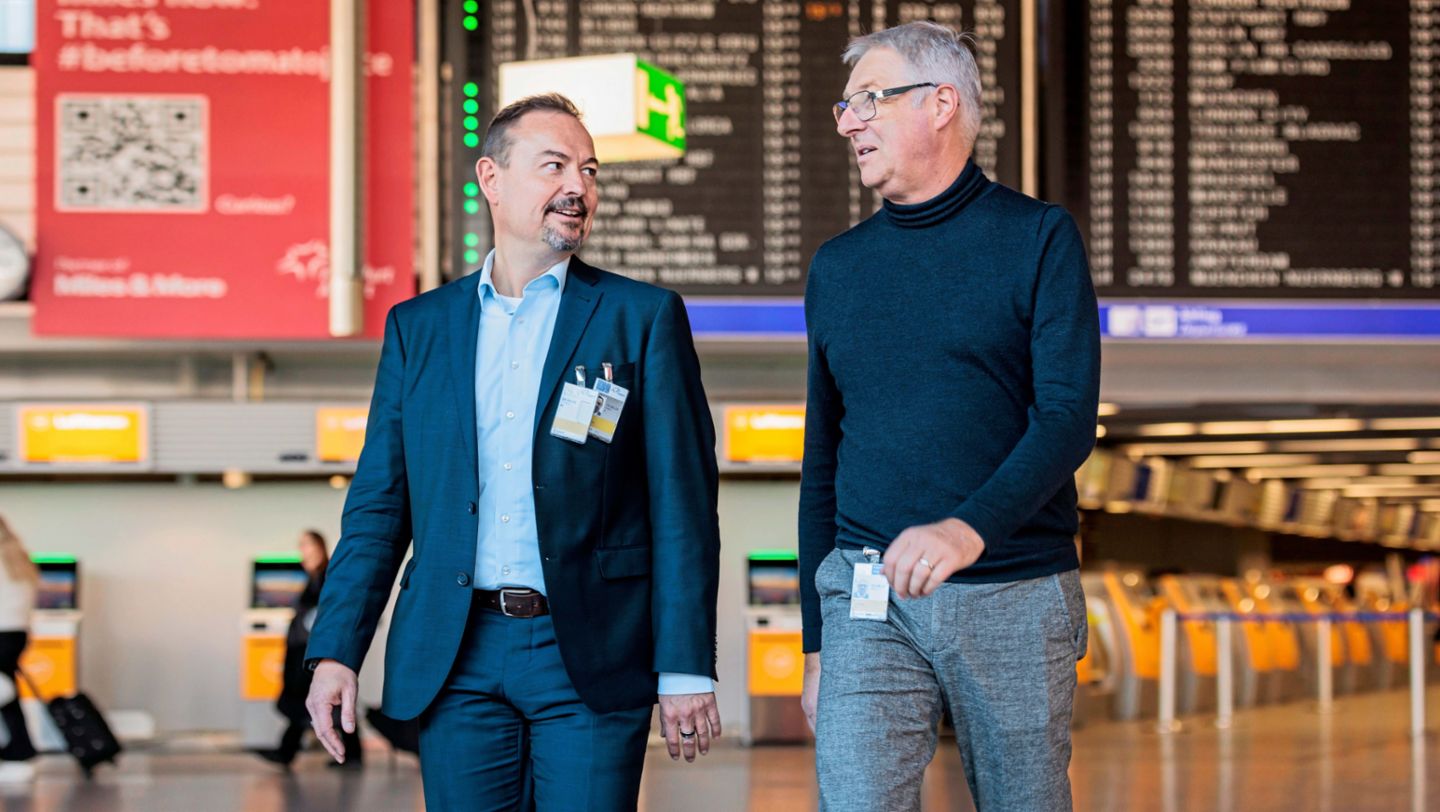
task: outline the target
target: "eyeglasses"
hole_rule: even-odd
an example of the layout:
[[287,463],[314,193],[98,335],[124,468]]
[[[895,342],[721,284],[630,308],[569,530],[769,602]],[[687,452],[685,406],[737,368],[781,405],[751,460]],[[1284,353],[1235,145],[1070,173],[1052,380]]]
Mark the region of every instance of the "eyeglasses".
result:
[[837,103],[832,107],[837,124],[846,110],[850,110],[861,122],[873,119],[877,113],[876,100],[897,96],[914,89],[925,87],[938,87],[936,83],[930,81],[877,91],[862,90]]

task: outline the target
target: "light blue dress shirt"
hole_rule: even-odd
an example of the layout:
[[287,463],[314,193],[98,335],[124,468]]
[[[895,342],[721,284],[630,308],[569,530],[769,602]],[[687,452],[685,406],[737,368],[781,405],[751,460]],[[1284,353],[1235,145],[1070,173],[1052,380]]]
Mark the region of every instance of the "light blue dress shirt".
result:
[[[528,283],[519,298],[501,296],[493,286],[493,249],[482,266],[478,292],[481,302],[475,381],[477,432],[477,469],[481,486],[478,504],[479,523],[474,587],[487,590],[518,586],[546,593],[540,555],[532,485],[532,445],[541,376],[551,342],[568,271],[568,257]],[[709,676],[663,673],[659,675],[659,694],[704,693],[714,690]]]

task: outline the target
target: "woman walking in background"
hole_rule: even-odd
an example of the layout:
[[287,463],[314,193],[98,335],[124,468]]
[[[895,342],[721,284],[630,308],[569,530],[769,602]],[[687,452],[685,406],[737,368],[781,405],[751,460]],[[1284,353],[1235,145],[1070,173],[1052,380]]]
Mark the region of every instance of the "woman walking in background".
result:
[[0,516],[0,693],[9,699],[0,709],[0,718],[8,738],[0,751],[0,783],[24,782],[34,779],[34,768],[30,761],[36,754],[28,732],[19,699],[16,679],[19,659],[27,644],[31,612],[34,606],[39,578],[38,570],[18,537]]
[[[298,601],[294,617],[288,629],[281,692],[276,704],[277,710],[290,721],[278,748],[255,751],[261,758],[288,768],[298,752],[305,732],[310,729],[310,720],[305,704],[313,674],[304,664],[304,656],[329,561],[328,548],[325,538],[316,530],[305,530],[298,539],[302,566],[308,576],[307,584]],[[341,731],[346,753],[345,768],[362,767],[362,753],[358,732],[346,734]],[[330,766],[343,766],[332,761]]]

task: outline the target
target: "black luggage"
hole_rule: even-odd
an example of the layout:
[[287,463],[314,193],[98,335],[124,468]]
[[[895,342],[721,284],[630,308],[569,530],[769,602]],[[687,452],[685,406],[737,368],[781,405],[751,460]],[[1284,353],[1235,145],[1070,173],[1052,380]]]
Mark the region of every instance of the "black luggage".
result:
[[68,752],[76,759],[87,778],[91,776],[94,768],[101,763],[114,763],[122,748],[97,707],[89,697],[82,692],[70,697],[58,697],[45,701],[30,676],[20,673],[34,695],[46,704],[49,714],[65,741]]

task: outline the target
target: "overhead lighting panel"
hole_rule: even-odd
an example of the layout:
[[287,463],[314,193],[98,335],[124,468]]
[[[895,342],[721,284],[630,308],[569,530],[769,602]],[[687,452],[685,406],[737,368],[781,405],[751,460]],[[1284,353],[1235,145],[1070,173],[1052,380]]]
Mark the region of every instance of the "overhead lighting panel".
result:
[[1194,423],[1156,423],[1154,424],[1144,424],[1136,427],[1136,434],[1143,436],[1188,436],[1196,433],[1198,426]]
[[1363,420],[1344,418],[1331,418],[1329,419],[1309,419],[1250,421],[1230,421],[1208,422],[1199,424],[1199,432],[1204,435],[1273,434],[1288,434],[1350,432],[1363,430],[1365,425]]
[[1381,431],[1440,431],[1440,417],[1406,417],[1402,418],[1376,418],[1369,421],[1369,427],[1374,430]]
[[1246,471],[1246,478],[1252,481],[1268,479],[1306,479],[1324,477],[1355,477],[1364,476],[1370,473],[1370,466],[1361,464],[1350,465],[1335,464],[1333,465],[1317,465],[1286,467],[1270,467],[1252,468]]
[[1317,455],[1289,454],[1243,454],[1241,455],[1228,455],[1196,456],[1188,460],[1191,467],[1198,469],[1211,469],[1218,468],[1231,469],[1263,466],[1282,467],[1317,464],[1320,460]]
[[[1421,440],[1413,438],[1394,438],[1390,439],[1374,438],[1366,439],[1297,440],[1274,441],[1275,451],[1288,453],[1359,452],[1409,451],[1421,448]],[[1440,454],[1436,454],[1436,461],[1440,461]]]
[[1380,475],[1407,476],[1440,476],[1440,464],[1386,464],[1378,466]]
[[1187,456],[1213,454],[1259,454],[1268,451],[1269,445],[1263,441],[1210,441],[1202,442],[1150,443],[1121,445],[1120,449],[1126,453],[1135,456]]

